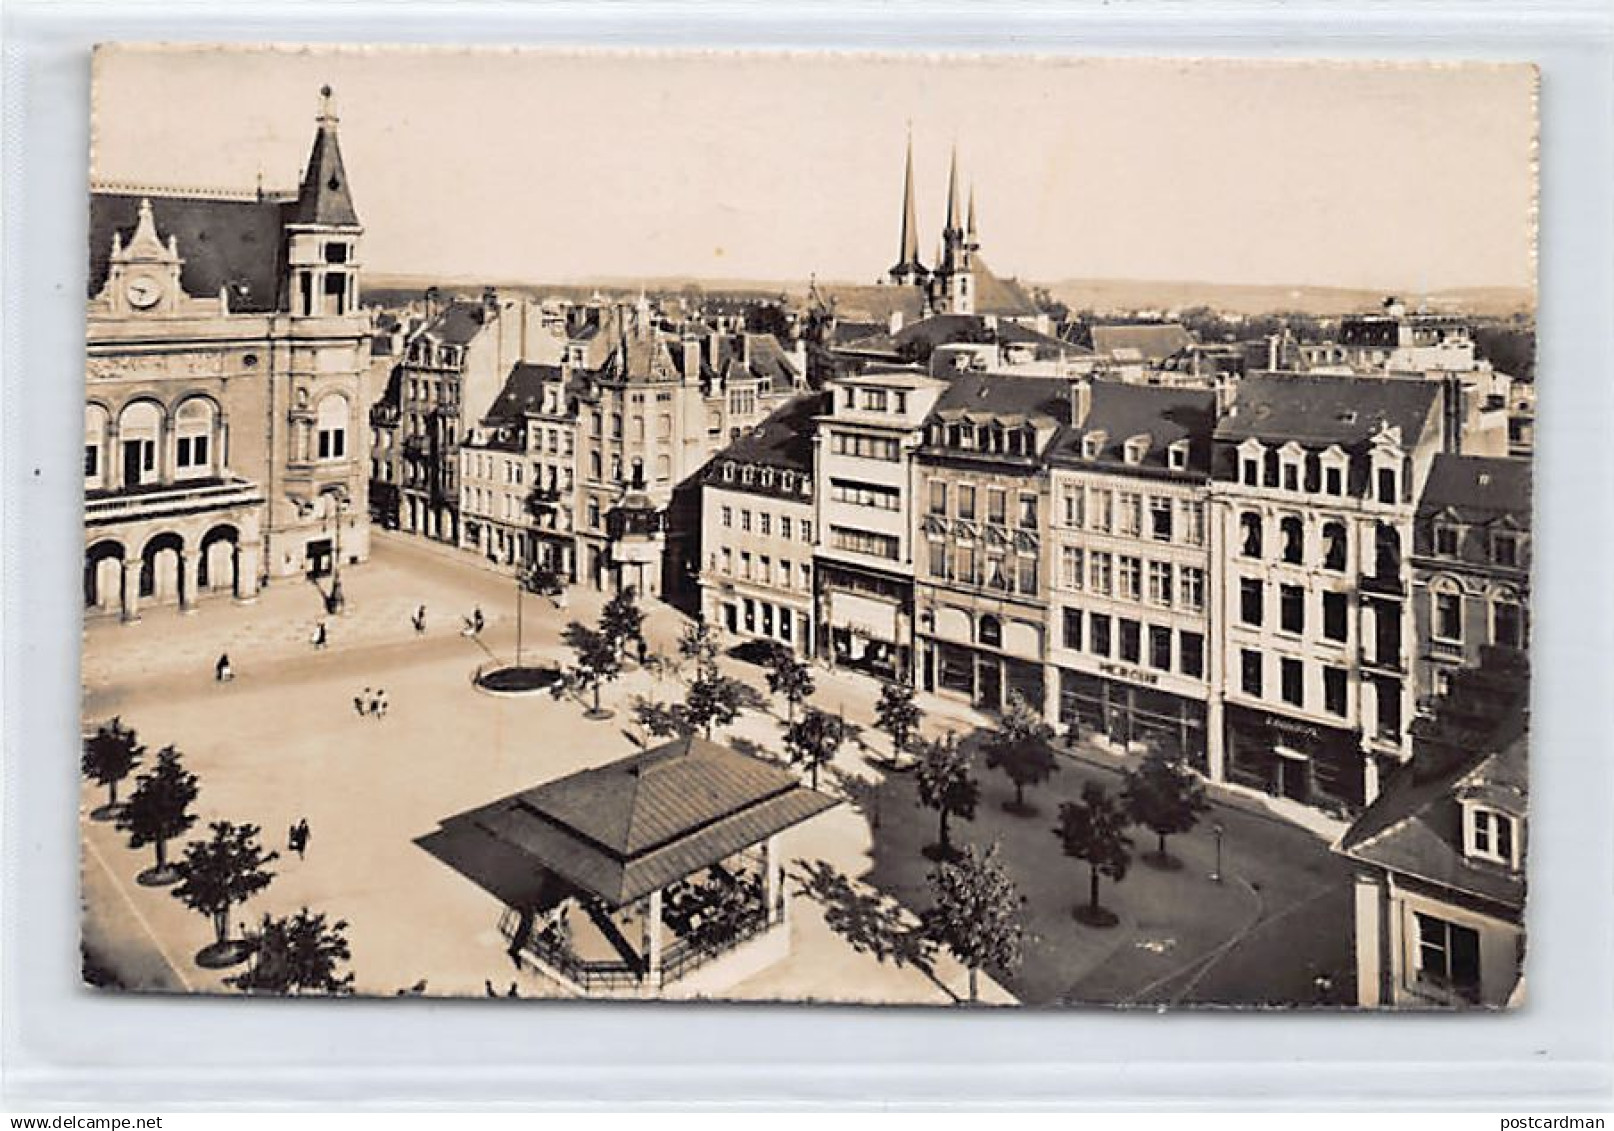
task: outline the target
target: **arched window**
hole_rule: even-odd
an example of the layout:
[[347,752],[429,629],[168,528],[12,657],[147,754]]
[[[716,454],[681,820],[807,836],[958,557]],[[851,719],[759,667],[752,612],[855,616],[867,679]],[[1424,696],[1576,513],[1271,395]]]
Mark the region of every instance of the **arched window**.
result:
[[979,643],[991,647],[1002,647],[1002,624],[1000,619],[994,615],[987,614],[981,617],[979,622],[978,629]]
[[1346,528],[1344,524],[1336,521],[1332,521],[1324,524],[1322,531],[1324,550],[1323,568],[1333,571],[1342,572],[1347,568],[1348,547]]
[[214,430],[215,411],[211,402],[203,398],[193,397],[183,402],[175,413],[174,440],[176,479],[205,477],[211,473],[213,465],[212,437]]
[[347,454],[346,436],[349,413],[348,401],[343,395],[333,394],[322,399],[319,403],[316,415],[316,431],[317,459],[324,461],[335,461],[345,459]]
[[107,481],[106,458],[105,451],[109,418],[107,410],[100,405],[87,404],[85,408],[85,452],[84,471],[86,487],[92,489],[104,486]]
[[645,485],[643,460],[638,457],[634,457],[631,462],[631,486],[641,490]]
[[1241,552],[1242,556],[1260,558],[1263,552],[1262,518],[1257,512],[1245,512],[1240,515],[1241,538]]
[[156,455],[162,424],[162,413],[153,402],[141,400],[128,404],[120,415],[118,426],[121,454],[122,483],[126,488],[156,482],[159,476]]
[[1491,641],[1497,646],[1522,650],[1526,645],[1526,628],[1524,608],[1516,593],[1509,589],[1499,589],[1493,593],[1491,600]]
[[1300,565],[1303,561],[1303,545],[1304,541],[1302,521],[1298,516],[1283,516],[1280,522],[1280,528],[1282,547],[1282,558],[1285,563]]

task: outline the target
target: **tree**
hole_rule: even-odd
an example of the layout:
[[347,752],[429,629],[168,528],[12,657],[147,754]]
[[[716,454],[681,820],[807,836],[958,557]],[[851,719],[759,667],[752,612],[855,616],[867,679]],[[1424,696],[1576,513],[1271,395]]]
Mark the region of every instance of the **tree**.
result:
[[770,653],[768,661],[767,684],[771,694],[784,697],[787,703],[788,723],[793,724],[797,707],[808,699],[815,691],[815,683],[809,666],[784,645],[776,645]]
[[307,992],[331,995],[351,994],[354,974],[340,971],[341,964],[349,960],[351,955],[345,934],[348,924],[343,919],[328,924],[324,913],[313,914],[305,906],[295,916],[275,918],[265,914],[252,942],[252,960],[249,968],[225,981],[244,993],[298,995]]
[[556,698],[570,692],[592,695],[592,705],[586,714],[590,719],[610,718],[610,712],[601,708],[600,699],[602,685],[615,680],[621,675],[621,666],[615,646],[604,633],[574,621],[563,630],[562,639],[574,652],[575,663],[562,671],[562,679],[553,685]]
[[1090,925],[1104,927],[1113,926],[1119,919],[1099,904],[1099,886],[1101,874],[1119,883],[1125,877],[1131,860],[1132,841],[1126,834],[1128,819],[1123,807],[1097,782],[1089,782],[1084,786],[1080,803],[1062,803],[1059,812],[1059,825],[1052,831],[1061,840],[1066,855],[1089,863],[1090,895],[1088,904],[1077,909],[1076,917]]
[[830,762],[846,739],[847,729],[843,719],[817,708],[808,707],[799,718],[786,729],[784,743],[791,765],[805,763],[809,769],[811,787],[817,789],[819,767]]
[[136,787],[117,819],[117,829],[129,833],[129,847],[138,849],[148,844],[154,845],[155,866],[140,876],[141,883],[153,886],[171,883],[178,878],[178,871],[169,865],[166,856],[167,843],[188,831],[197,819],[188,809],[197,798],[199,790],[196,776],[183,767],[180,753],[171,745],[160,750],[156,767],[138,778]]
[[1183,763],[1158,750],[1150,751],[1139,768],[1126,771],[1121,798],[1132,821],[1151,829],[1158,838],[1157,852],[1152,855],[1152,861],[1162,867],[1179,867],[1180,863],[1167,854],[1166,836],[1190,831],[1198,821],[1199,815],[1210,810],[1204,788],[1192,771]]
[[708,622],[703,620],[691,622],[680,637],[677,647],[681,660],[691,662],[697,666],[704,664],[715,664],[720,651],[720,643],[716,629]]
[[197,957],[205,965],[226,965],[240,958],[239,950],[228,942],[229,914],[232,907],[249,899],[269,885],[274,876],[266,866],[278,858],[278,851],[265,853],[257,840],[260,830],[256,825],[217,821],[209,826],[212,835],[210,839],[190,842],[186,847],[184,858],[175,865],[181,881],[170,893],[190,909],[212,919],[216,940]]
[[637,604],[634,586],[625,586],[610,598],[602,609],[599,630],[610,642],[618,658],[622,656],[624,647],[629,641],[642,640],[642,627],[646,617],[645,611]]
[[979,784],[970,772],[970,755],[952,732],[938,739],[921,741],[918,745],[919,760],[916,769],[919,801],[922,806],[937,810],[939,817],[938,843],[925,849],[927,856],[937,860],[954,859],[956,854],[949,837],[949,821],[952,816],[972,821],[979,798]]
[[969,1002],[978,1002],[978,972],[986,966],[1008,971],[1018,966],[1022,956],[1023,928],[1020,917],[1024,900],[999,861],[999,845],[994,844],[983,854],[973,846],[967,846],[955,861],[942,862],[927,876],[935,905],[923,916],[926,935],[947,948],[968,971]]
[[1024,801],[1024,787],[1043,783],[1060,767],[1048,743],[1054,735],[1054,729],[1017,693],[1011,693],[1007,709],[998,728],[985,739],[986,764],[989,769],[1001,769],[1015,787],[1014,799],[1004,805],[1005,810],[1023,816],[1034,815],[1037,809]]
[[757,689],[720,671],[714,663],[700,664],[695,678],[688,685],[682,709],[692,730],[699,730],[708,740],[712,739],[714,727],[727,727],[735,721],[742,710],[761,708],[766,702]]
[[911,684],[900,681],[883,682],[876,708],[876,728],[889,736],[892,741],[892,760],[894,764],[900,760],[917,734],[923,713],[915,701],[915,691]]
[[139,743],[135,730],[121,723],[121,717],[115,717],[99,726],[94,734],[85,739],[81,763],[82,774],[96,784],[109,788],[108,803],[92,813],[92,817],[101,820],[111,819],[118,812],[117,787],[142,761],[146,749]]

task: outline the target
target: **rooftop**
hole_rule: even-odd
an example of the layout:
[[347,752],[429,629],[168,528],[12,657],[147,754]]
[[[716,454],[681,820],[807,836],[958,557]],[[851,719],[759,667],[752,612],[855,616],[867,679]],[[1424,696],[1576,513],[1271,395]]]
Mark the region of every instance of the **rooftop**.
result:
[[1531,466],[1528,460],[1486,456],[1470,456],[1442,453],[1436,456],[1422,494],[1419,507],[1420,516],[1453,510],[1471,522],[1484,522],[1505,515],[1513,516],[1524,527],[1529,527],[1531,511]]
[[1383,426],[1400,429],[1404,444],[1412,445],[1421,436],[1441,391],[1437,383],[1409,379],[1259,372],[1244,376],[1238,383],[1232,409],[1224,415],[1215,432],[1216,441],[1236,443],[1251,437],[1278,443],[1294,440],[1306,444],[1351,446],[1367,441]]
[[[1188,471],[1208,473],[1210,438],[1215,425],[1215,391],[1187,387],[1142,385],[1110,380],[1089,381],[1090,407],[1082,426],[1072,429],[1050,454],[1054,461],[1066,464],[1090,464],[1168,469],[1168,446],[1182,440],[1189,441]],[[1151,442],[1138,463],[1129,465],[1125,459],[1125,442],[1142,434]],[[1083,457],[1083,437],[1102,431],[1104,440],[1093,460]]]
[[799,471],[810,475],[813,469],[813,417],[827,410],[826,398],[821,392],[794,397],[749,431],[744,432],[717,455],[708,467],[714,468],[725,460]]
[[187,295],[209,299],[226,290],[231,310],[258,313],[277,310],[283,250],[283,212],[290,206],[274,199],[228,199],[210,196],[146,196],[137,193],[93,192],[90,199],[88,297],[96,296],[106,284],[114,231],[126,247],[137,226],[141,200],[150,199],[156,232],[163,243],[174,237],[183,263],[179,280]]

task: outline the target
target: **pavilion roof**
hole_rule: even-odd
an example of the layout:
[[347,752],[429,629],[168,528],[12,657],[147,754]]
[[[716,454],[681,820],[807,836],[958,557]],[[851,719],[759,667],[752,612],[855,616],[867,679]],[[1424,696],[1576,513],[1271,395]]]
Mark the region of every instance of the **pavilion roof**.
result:
[[786,770],[696,736],[691,736],[503,798],[462,815],[482,830],[532,857],[538,865],[616,908],[721,861],[837,804],[834,798],[804,787]]

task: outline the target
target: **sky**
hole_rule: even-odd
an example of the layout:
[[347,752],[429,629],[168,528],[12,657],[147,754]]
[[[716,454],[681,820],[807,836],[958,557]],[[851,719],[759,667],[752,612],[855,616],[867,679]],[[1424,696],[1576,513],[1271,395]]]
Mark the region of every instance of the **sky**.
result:
[[962,182],[976,190],[982,255],[997,273],[1038,281],[1111,278],[1362,287],[1411,291],[1533,284],[1535,73],[1529,66],[1428,65],[711,54],[592,54],[511,50],[118,48],[101,49],[95,61],[91,178],[179,187],[294,187],[308,154],[322,83],[334,87],[344,161],[365,232],[366,270],[504,281],[663,278],[874,281],[897,257],[905,138],[913,138],[922,259],[931,262],[942,223],[949,152],[956,144]]

